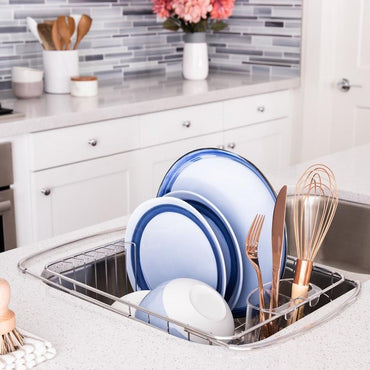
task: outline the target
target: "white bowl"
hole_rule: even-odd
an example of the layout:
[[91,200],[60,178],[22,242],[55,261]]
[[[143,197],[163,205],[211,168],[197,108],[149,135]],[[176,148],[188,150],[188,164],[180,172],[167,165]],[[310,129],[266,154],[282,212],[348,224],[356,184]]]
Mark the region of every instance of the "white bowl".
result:
[[[148,310],[181,322],[201,331],[216,336],[231,336],[234,332],[234,320],[230,309],[228,305],[221,295],[214,289],[205,283],[194,279],[184,278],[178,278],[161,284],[156,288],[150,291],[141,302],[140,306]],[[188,333],[181,327],[170,323],[169,328],[169,332],[174,335],[184,339],[188,339]],[[167,321],[158,318],[154,316],[150,316],[150,323],[164,330],[167,330]],[[136,317],[143,321],[147,322],[148,318],[147,314],[141,311],[136,311]],[[209,342],[197,336],[192,334],[190,340],[200,343],[207,343]]]
[[[136,291],[125,295],[120,298],[121,299],[129,303],[139,306],[144,297],[151,291],[149,290],[143,290],[139,291]],[[129,305],[118,301],[115,301],[112,305],[112,307],[128,315],[131,314],[131,316],[135,316],[136,310],[137,309],[133,308],[132,307],[130,311]]]
[[41,70],[26,67],[22,67],[14,66],[16,67],[12,67],[12,81],[18,83],[33,83],[42,81],[43,77],[43,71]]

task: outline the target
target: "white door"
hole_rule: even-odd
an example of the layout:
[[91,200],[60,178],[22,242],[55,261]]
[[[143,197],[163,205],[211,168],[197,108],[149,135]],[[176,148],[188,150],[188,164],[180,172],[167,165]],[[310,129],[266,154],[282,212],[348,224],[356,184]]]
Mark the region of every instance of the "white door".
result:
[[[339,0],[334,6],[338,6],[337,32],[336,37],[337,42],[335,74],[336,81],[333,81],[333,118],[330,133],[330,151],[337,151],[370,142],[370,0]],[[342,90],[336,84],[346,78]],[[348,80],[349,88],[345,86]]]

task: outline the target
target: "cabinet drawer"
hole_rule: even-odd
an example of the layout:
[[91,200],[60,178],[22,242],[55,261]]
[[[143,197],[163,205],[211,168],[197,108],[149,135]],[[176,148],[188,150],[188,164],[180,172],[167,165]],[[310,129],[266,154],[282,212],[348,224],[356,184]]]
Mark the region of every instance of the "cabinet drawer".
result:
[[31,170],[38,170],[81,161],[127,151],[139,147],[140,143],[140,130],[137,116],[119,119],[109,120],[95,123],[53,130],[31,134],[31,151],[32,155]]
[[224,129],[228,129],[279,118],[285,117],[290,115],[290,95],[288,91],[279,92],[252,96],[225,101],[224,106]]
[[173,110],[170,110],[140,116],[140,123],[142,135],[142,146],[145,147],[162,143],[169,142],[215,132],[222,130],[222,103],[212,103]]

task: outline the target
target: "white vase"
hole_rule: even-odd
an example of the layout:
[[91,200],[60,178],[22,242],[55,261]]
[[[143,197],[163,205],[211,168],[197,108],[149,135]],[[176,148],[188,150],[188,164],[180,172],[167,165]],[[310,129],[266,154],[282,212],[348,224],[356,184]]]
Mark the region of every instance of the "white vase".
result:
[[207,78],[208,74],[209,67],[208,58],[208,49],[206,41],[206,34],[202,32],[197,32],[193,33],[186,33],[184,37],[183,65],[183,75],[185,79],[192,80],[203,80]]

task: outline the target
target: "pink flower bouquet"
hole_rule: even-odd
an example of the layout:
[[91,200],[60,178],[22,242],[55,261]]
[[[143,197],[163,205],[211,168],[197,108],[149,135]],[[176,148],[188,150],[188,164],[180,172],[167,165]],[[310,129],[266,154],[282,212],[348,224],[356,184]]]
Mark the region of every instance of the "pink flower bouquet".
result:
[[228,18],[232,13],[235,0],[152,0],[153,4],[153,12],[162,18],[166,18],[163,24],[163,27],[170,30],[176,31],[181,28],[185,32],[191,33],[196,32],[205,32],[208,26],[214,31],[219,31],[225,28],[227,25],[223,20]]

